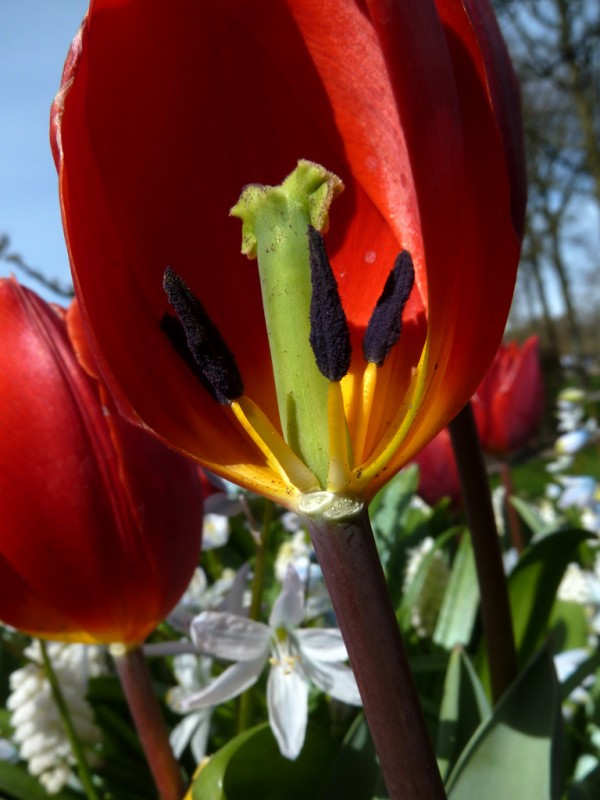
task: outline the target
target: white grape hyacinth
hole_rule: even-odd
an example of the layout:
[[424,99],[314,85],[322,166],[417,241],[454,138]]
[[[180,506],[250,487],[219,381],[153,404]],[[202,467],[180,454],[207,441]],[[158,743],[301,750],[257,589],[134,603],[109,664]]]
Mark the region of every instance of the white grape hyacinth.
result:
[[270,666],[267,687],[267,705],[270,725],[282,755],[292,760],[298,756],[304,743],[308,714],[309,682],[334,698],[351,705],[362,705],[352,669],[344,663],[348,657],[339,629],[298,628],[305,616],[303,585],[295,569],[290,565],[287,570],[281,593],[274,604],[267,625],[236,614],[206,610],[193,620],[190,631],[193,642],[201,654],[235,662],[203,689],[180,698],[181,711],[211,707],[229,700],[246,690],[257,681],[267,662]]
[[[11,724],[14,730],[13,739],[18,746],[21,758],[28,762],[28,771],[37,778],[49,794],[57,793],[72,780],[75,759],[44,669],[39,642],[34,641],[24,652],[30,662],[10,675],[10,693],[6,705],[11,714]],[[92,765],[98,761],[92,749],[101,741],[101,732],[95,723],[92,709],[86,698],[89,677],[98,675],[105,671],[103,648],[56,642],[47,643],[47,650],[73,723]]]
[[410,611],[411,624],[419,637],[424,638],[431,638],[434,633],[438,616],[442,606],[449,579],[450,571],[442,551],[435,548],[435,540],[431,537],[426,537],[418,546],[408,551],[408,555],[404,583],[405,592],[416,579],[420,579],[420,587]]

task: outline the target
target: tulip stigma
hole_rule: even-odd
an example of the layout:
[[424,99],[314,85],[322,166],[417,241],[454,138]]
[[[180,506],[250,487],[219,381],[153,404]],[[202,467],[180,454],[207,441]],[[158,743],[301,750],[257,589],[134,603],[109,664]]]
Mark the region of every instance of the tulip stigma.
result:
[[[336,442],[340,441],[339,431],[330,437],[329,420],[329,380],[320,369],[311,345],[311,337],[322,338],[311,330],[311,304],[312,292],[308,228],[323,232],[328,228],[330,202],[344,189],[338,177],[316,164],[308,161],[300,161],[296,169],[278,187],[251,185],[246,187],[230,214],[242,220],[242,253],[257,260],[282,432],[286,443],[318,478],[321,487],[327,486],[331,456],[329,449],[331,438]],[[346,331],[345,319],[337,312],[338,324]],[[335,373],[339,373],[340,367],[335,364]]]

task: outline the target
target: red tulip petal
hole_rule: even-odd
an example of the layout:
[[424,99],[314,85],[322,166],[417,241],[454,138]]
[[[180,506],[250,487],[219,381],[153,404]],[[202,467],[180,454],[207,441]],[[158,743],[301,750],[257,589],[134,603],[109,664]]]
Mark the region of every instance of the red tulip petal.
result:
[[[7,623],[32,632],[64,636],[67,627],[73,637],[85,640],[140,642],[170,610],[186,586],[198,557],[201,527],[200,487],[195,466],[161,446],[155,439],[115,417],[108,405],[100,403],[95,383],[80,369],[67,336],[64,319],[38,298],[11,280],[0,282],[0,335],[5,346],[2,352],[0,411],[5,432],[0,445],[0,513],[4,531],[1,541],[0,617]],[[15,585],[25,587],[26,591],[14,591]]]
[[[415,102],[398,106],[413,162],[423,232],[429,289],[428,304],[429,354],[425,369],[423,401],[403,444],[388,468],[391,473],[422,447],[425,442],[465,404],[493,356],[502,335],[514,285],[519,245],[513,226],[510,205],[510,187],[503,140],[488,95],[486,65],[474,31],[460,1],[438,4],[447,45],[439,44],[428,74],[425,64],[418,61],[421,71],[418,75],[405,71],[406,51],[391,47],[401,28],[411,25],[410,14],[403,4],[370,3],[381,13],[380,34],[389,43],[388,62],[398,98],[410,97],[418,91],[434,97],[437,90],[442,92],[441,108],[447,111],[445,120],[432,116],[439,129],[427,139],[419,138],[419,127],[410,111]],[[425,26],[424,16],[434,14],[430,3],[420,3],[416,25]],[[420,40],[416,26],[413,30],[415,52],[419,52]],[[443,72],[438,64],[445,54],[451,65]],[[374,490],[388,478],[382,474],[369,490]],[[449,216],[443,218],[451,197],[453,201]],[[443,82],[432,87],[433,76]],[[448,166],[448,152],[456,151]],[[451,171],[458,165],[458,179]],[[434,20],[426,23],[435,29]]]
[[[464,7],[476,35],[482,59],[480,74],[486,82],[491,101],[502,136],[511,189],[511,202],[513,222],[517,235],[521,237],[523,232],[527,194],[526,187],[526,170],[522,122],[520,89],[501,33],[492,7],[488,0],[463,0]],[[448,5],[448,0],[438,0],[438,6]]]

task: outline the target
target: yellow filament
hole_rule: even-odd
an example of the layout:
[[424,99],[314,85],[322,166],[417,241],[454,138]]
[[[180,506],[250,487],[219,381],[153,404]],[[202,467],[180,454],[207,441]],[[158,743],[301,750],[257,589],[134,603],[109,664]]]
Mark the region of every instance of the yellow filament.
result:
[[340,382],[330,382],[328,393],[328,428],[329,450],[329,461],[327,485],[327,490],[333,492],[343,491],[350,479],[351,469],[349,447],[349,439],[344,406],[344,400]]
[[356,470],[352,483],[354,491],[359,491],[365,486],[390,462],[413,423],[422,401],[427,383],[426,378],[429,378],[427,367],[429,352],[428,342],[426,341],[419,363],[415,370],[409,387],[403,402],[392,424],[389,428],[389,432],[380,443],[370,460]]
[[266,458],[270,468],[276,471],[287,484],[303,493],[319,490],[321,487],[316,477],[291,449],[277,430],[261,409],[246,395],[231,403],[230,408],[238,421],[252,440],[258,447]]
[[369,362],[363,374],[362,380],[361,391],[360,404],[356,429],[353,439],[354,460],[357,464],[361,463],[364,458],[366,440],[371,409],[377,381],[377,366],[374,362]]

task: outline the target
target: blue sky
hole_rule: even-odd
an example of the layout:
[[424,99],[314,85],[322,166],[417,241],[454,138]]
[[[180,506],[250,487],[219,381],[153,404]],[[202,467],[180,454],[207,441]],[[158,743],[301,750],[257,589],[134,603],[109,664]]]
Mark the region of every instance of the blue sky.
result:
[[[19,254],[26,263],[63,282],[69,282],[69,271],[59,212],[56,175],[49,147],[48,124],[50,104],[59,85],[63,65],[69,45],[87,8],[87,0],[0,0],[0,233],[10,236],[11,250]],[[38,284],[27,280],[19,270],[2,260],[0,264],[0,276],[6,276],[13,271],[22,282],[31,285],[50,300],[56,298],[41,290]]]

